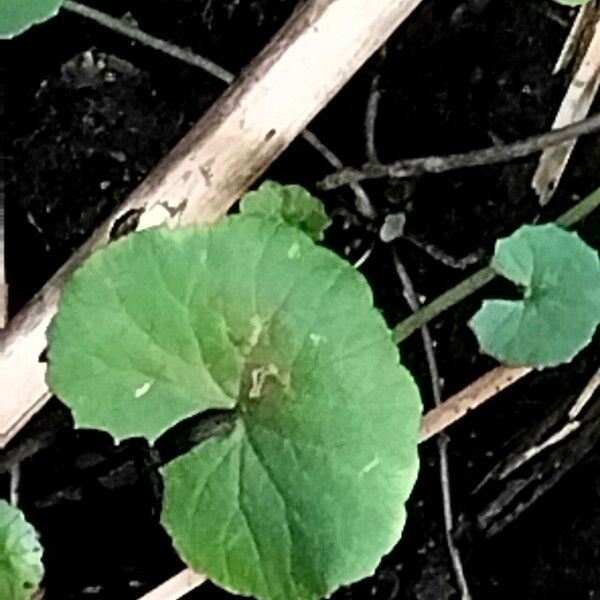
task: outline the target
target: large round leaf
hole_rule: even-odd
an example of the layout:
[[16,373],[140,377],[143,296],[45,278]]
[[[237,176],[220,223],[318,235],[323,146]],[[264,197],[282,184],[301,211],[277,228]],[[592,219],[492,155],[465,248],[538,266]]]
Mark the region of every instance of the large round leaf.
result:
[[541,367],[553,366],[570,360],[589,343],[600,320],[600,263],[597,252],[585,244],[577,234],[566,231],[554,224],[535,226],[524,226],[509,237],[498,241],[491,266],[499,273],[523,288],[524,296],[521,301],[486,300],[480,310],[469,324],[476,334],[483,351],[508,364]]
[[30,600],[38,589],[43,577],[42,552],[35,529],[27,522],[19,509],[10,505],[5,500],[0,500],[0,599],[5,600]]
[[400,363],[386,323],[372,306],[372,294],[364,278],[338,256],[313,244],[306,235],[278,221],[240,215],[215,226],[185,231],[154,230],[135,234],[94,255],[74,277],[65,292],[53,331],[50,359],[52,386],[74,410],[78,423],[103,427],[120,436],[141,433],[153,437],[190,413],[217,407],[235,407],[237,419],[231,433],[216,436],[166,466],[164,521],[185,561],[228,589],[264,598],[297,600],[322,597],[340,585],[368,575],[399,538],[405,519],[404,505],[417,474],[417,436],[421,405],[416,385]]
[[58,11],[64,0],[0,0],[0,39],[5,38],[9,38],[21,33],[33,25],[44,21],[55,15]]

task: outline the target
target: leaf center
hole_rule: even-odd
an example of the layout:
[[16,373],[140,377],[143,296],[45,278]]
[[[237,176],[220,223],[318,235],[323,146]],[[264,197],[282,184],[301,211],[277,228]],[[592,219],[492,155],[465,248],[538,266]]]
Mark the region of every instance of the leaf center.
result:
[[262,364],[250,361],[246,361],[240,385],[239,400],[239,405],[242,411],[258,402],[264,401],[268,399],[277,400],[283,398],[285,391],[289,386],[290,378],[288,373],[281,371],[279,367],[273,362]]

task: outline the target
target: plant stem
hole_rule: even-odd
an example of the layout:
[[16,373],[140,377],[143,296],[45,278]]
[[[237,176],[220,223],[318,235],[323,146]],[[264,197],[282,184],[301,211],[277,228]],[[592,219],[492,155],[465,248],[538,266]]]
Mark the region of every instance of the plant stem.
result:
[[592,213],[596,209],[600,206],[600,188],[561,215],[556,221],[556,223],[565,227],[569,228],[576,224]]
[[444,293],[428,304],[398,324],[393,330],[393,338],[395,343],[399,343],[407,338],[414,332],[430,321],[472,294],[494,279],[497,276],[491,267],[485,267],[467,278],[453,288]]
[[[397,344],[406,339],[419,328],[468,297],[496,278],[496,274],[492,268],[488,266],[476,272],[426,305],[421,309],[399,323],[393,330],[393,339]],[[555,222],[566,227],[571,227],[579,222],[589,215],[600,206],[600,188],[561,215]]]

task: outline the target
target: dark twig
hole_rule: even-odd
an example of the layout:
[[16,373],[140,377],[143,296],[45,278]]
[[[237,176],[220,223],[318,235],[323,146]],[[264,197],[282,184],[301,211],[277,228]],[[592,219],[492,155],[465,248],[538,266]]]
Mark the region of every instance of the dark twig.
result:
[[529,429],[522,431],[516,441],[516,446],[510,454],[497,462],[476,487],[466,505],[455,532],[456,536],[472,543],[477,536],[491,537],[500,532],[531,507],[580,463],[585,456],[589,455],[600,441],[600,404],[598,394],[599,374],[597,370],[574,403],[565,418],[565,405],[563,401],[547,405],[545,410]]
[[[327,147],[309,130],[305,130],[300,136],[325,158],[326,161],[335,168],[343,168],[343,162]],[[370,220],[374,219],[376,214],[375,210],[370,199],[362,187],[359,183],[350,183],[349,185],[354,193],[356,200],[356,209],[362,216]]]
[[422,242],[410,236],[405,235],[404,238],[432,258],[450,268],[454,269],[463,270],[481,261],[485,254],[482,249],[477,250],[459,258],[457,258],[447,253],[433,244]]
[[401,160],[389,164],[367,163],[360,169],[350,167],[339,170],[323,179],[318,185],[319,189],[330,190],[345,185],[371,179],[416,177],[428,173],[437,174],[460,169],[505,163],[540,152],[547,148],[558,146],[574,139],[600,131],[600,113],[591,117],[564,127],[509,144],[444,156],[433,156]]
[[189,50],[150,35],[122,20],[111,16],[103,12],[83,4],[70,0],[65,0],[63,8],[95,22],[115,32],[187,64],[199,68],[225,83],[230,84],[234,79],[234,75],[212,61]]
[[[450,484],[449,466],[447,449],[448,438],[444,433],[437,437],[443,507],[445,535],[449,553],[462,600],[470,600],[471,597],[465,575],[460,553],[454,542],[453,533],[454,528]],[[425,323],[420,328],[431,380],[433,397],[436,408],[442,404],[442,384],[434,349],[434,345],[429,328]],[[395,269],[402,284],[404,296],[411,310],[415,312],[422,308],[411,279],[396,251],[392,251]]]
[[375,133],[378,110],[381,93],[379,87],[380,75],[375,75],[372,80],[370,93],[368,98],[365,116],[365,126],[366,154],[367,160],[372,163],[379,163],[375,140]]
[[578,430],[582,423],[579,417],[584,408],[592,399],[600,387],[600,368],[595,371],[592,377],[579,395],[568,413],[568,419],[561,429],[552,433],[542,441],[532,445],[512,460],[501,473],[500,478],[504,478],[529,461],[552,446],[560,443],[573,433]]

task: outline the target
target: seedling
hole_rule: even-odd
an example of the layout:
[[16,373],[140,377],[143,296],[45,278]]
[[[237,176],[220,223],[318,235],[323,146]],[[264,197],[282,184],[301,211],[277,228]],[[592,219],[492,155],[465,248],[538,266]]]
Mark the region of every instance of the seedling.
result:
[[3,500],[0,500],[0,599],[5,600],[31,600],[38,589],[43,577],[42,551],[35,529],[28,523],[20,510]]
[[569,361],[590,342],[600,320],[600,263],[597,252],[586,244],[576,233],[568,232],[553,224],[537,226],[523,226],[509,237],[498,241],[491,266],[496,272],[523,288],[523,299],[518,301],[488,300],[470,322],[484,352],[507,364],[540,367],[554,366]]
[[36,24],[40,23],[49,19],[57,14],[64,0],[3,0],[0,3],[0,39],[11,38],[23,32]]
[[313,242],[328,222],[320,204],[301,188],[270,183],[243,199],[242,213],[210,226],[175,231],[159,228],[129,235],[90,257],[67,284],[50,334],[49,373],[51,387],[73,411],[77,425],[104,429],[118,439],[144,435],[150,442],[186,418],[217,408],[230,416],[230,426],[162,467],[165,487],[162,519],[184,561],[228,590],[273,600],[317,599],[372,573],[381,559],[399,540],[405,521],[405,505],[418,471],[417,438],[421,409],[418,389],[408,371],[401,365],[387,325],[373,305],[371,290],[362,275],[338,256]]

